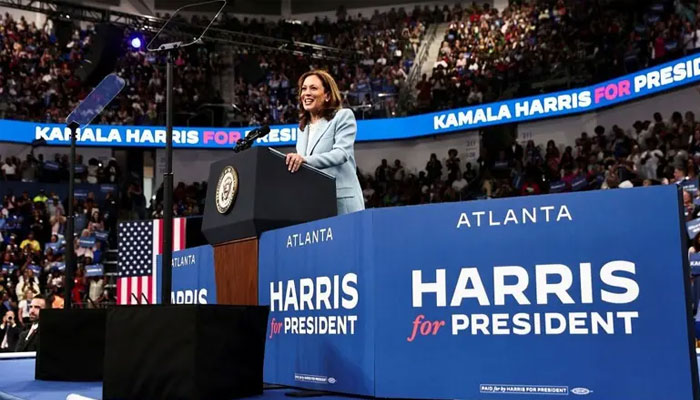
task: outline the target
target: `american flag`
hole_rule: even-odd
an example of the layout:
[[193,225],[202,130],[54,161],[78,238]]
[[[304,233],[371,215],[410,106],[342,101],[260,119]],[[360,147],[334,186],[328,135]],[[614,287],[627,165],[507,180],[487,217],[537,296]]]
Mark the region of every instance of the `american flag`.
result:
[[[117,283],[117,304],[123,305],[142,304],[153,304],[158,302],[157,295],[157,256],[162,253],[163,219],[157,220],[124,222],[119,224],[118,276]],[[186,248],[186,218],[175,218],[173,222],[173,251],[181,250]]]

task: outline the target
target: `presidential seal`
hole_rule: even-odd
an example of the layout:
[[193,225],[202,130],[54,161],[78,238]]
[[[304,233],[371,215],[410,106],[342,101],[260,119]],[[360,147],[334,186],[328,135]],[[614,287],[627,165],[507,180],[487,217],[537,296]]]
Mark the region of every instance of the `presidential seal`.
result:
[[239,178],[236,169],[232,166],[229,165],[224,168],[219,178],[216,189],[216,206],[219,213],[224,214],[228,212],[235,200],[238,190]]

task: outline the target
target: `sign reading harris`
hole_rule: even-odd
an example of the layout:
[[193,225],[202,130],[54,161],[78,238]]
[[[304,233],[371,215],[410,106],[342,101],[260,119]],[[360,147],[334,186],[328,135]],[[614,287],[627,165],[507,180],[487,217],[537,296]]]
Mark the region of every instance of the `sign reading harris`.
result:
[[[284,383],[288,385],[319,388],[340,392],[368,394],[373,393],[374,353],[374,325],[372,308],[374,304],[372,276],[365,267],[372,263],[369,243],[362,242],[362,232],[371,230],[371,213],[360,213],[355,215],[341,216],[263,233],[260,239],[259,266],[259,305],[271,305],[264,368],[266,381]],[[340,353],[329,350],[338,349]]]
[[[677,186],[617,190],[372,210],[268,232],[261,236],[259,301],[271,306],[265,365],[265,382],[381,397],[447,399],[468,398],[511,399],[515,393],[541,399],[552,395],[584,395],[591,399],[693,399],[698,377],[685,297],[688,271]],[[321,229],[332,232],[332,240],[322,240]],[[661,339],[666,346],[647,346]]]
[[[209,245],[205,245],[174,252],[172,258],[172,283],[171,304],[216,304],[216,285],[213,258],[213,248]],[[157,255],[157,299],[160,303],[161,295],[162,255]]]
[[[700,80],[700,53],[689,56],[598,84],[571,90],[439,112],[399,118],[366,120],[358,121],[358,141],[391,140],[429,136],[456,131],[472,130],[488,126],[548,118],[590,111],[639,98]],[[93,125],[78,131],[78,145],[160,147],[165,144],[165,127]],[[174,147],[187,148],[230,148],[242,137],[251,131],[253,127],[237,129],[227,128],[194,128],[176,127],[173,132]],[[60,124],[40,124],[6,120],[0,122],[0,141],[31,143],[34,139],[44,139],[49,144],[69,145],[69,130]],[[296,141],[297,125],[272,125],[268,135],[256,142],[266,146],[292,146]]]

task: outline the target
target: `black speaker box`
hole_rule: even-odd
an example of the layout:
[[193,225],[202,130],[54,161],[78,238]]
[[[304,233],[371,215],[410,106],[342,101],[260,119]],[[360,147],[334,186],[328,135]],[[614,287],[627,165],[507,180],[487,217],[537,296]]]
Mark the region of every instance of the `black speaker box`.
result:
[[137,400],[179,400],[225,400],[262,394],[263,364],[266,328],[269,308],[260,306],[198,305],[147,305],[111,308],[108,312],[103,387],[103,400]]
[[114,72],[115,67],[118,59],[123,53],[124,45],[124,28],[112,24],[102,23],[95,27],[96,34],[92,36],[90,45],[86,52],[83,63],[80,68],[76,71],[76,75],[80,81],[91,88],[95,86],[108,74]]
[[75,26],[73,21],[67,21],[58,19],[54,21],[55,30],[55,34],[59,48],[63,51],[71,40]]
[[106,309],[43,309],[40,314],[40,335],[35,367],[35,378],[40,380],[63,381],[102,381],[105,344]]

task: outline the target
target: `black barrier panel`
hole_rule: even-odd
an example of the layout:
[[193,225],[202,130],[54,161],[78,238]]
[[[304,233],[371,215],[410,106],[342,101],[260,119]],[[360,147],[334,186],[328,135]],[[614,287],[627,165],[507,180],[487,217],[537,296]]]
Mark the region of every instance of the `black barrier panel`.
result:
[[196,400],[231,399],[261,394],[266,326],[269,308],[260,306],[182,305],[163,306],[118,307],[110,309],[108,314],[104,372],[103,399]]

